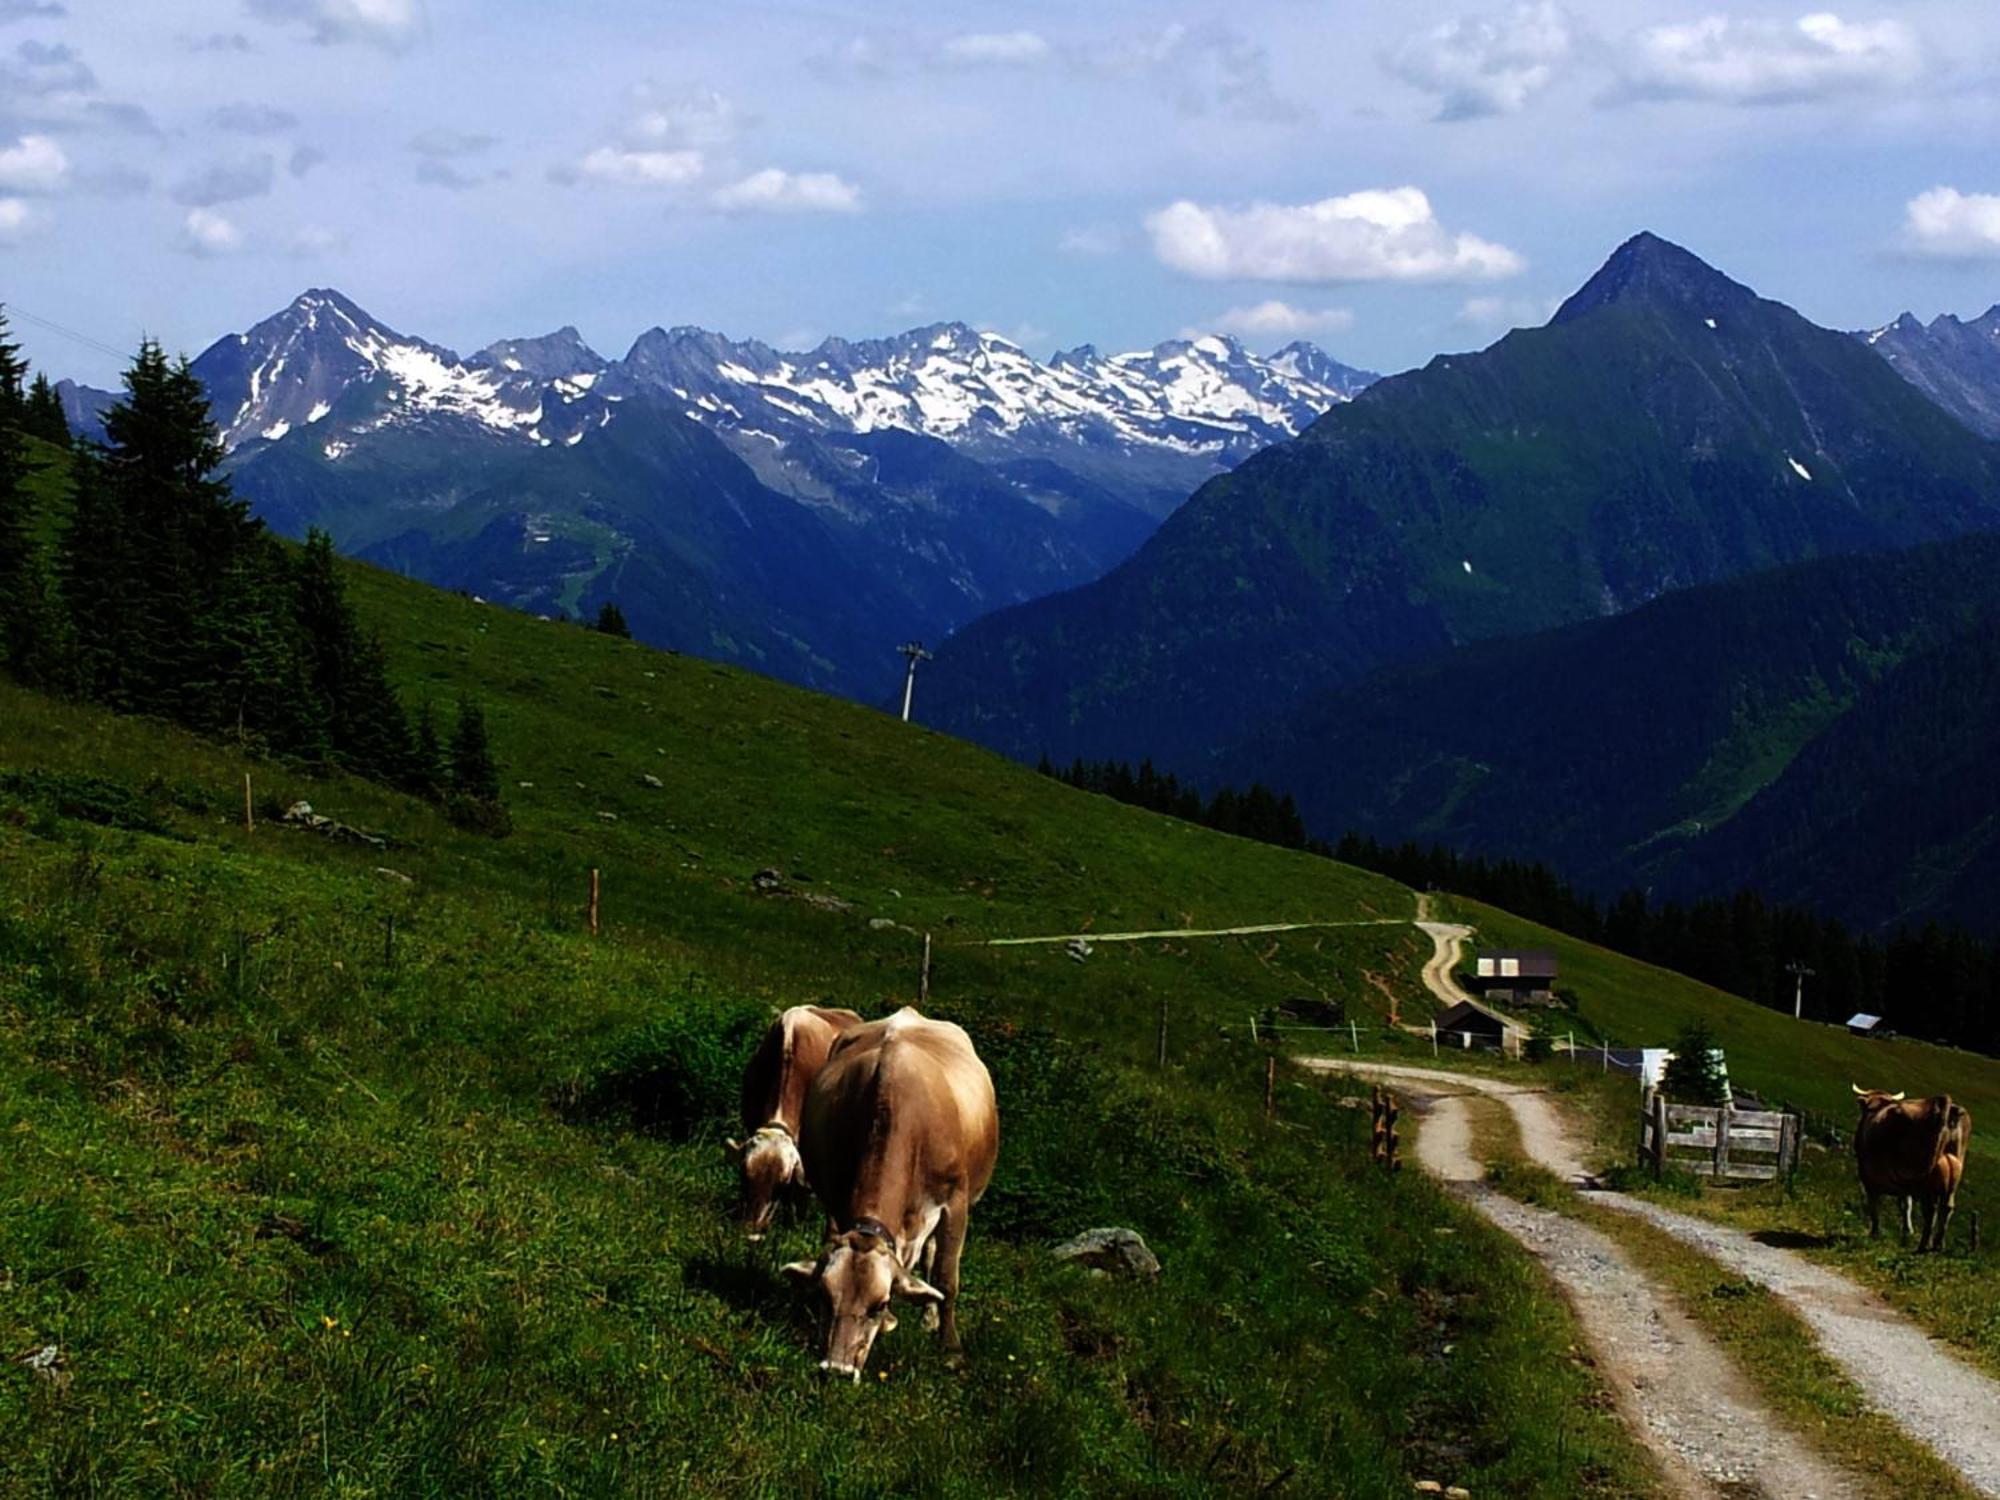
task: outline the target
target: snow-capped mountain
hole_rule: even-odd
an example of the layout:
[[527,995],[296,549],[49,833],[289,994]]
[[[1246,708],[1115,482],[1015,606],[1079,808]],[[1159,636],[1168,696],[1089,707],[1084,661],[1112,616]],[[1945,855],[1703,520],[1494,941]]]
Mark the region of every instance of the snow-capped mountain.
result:
[[336,291],[316,288],[246,332],[220,340],[196,361],[230,449],[311,428],[337,460],[373,431],[442,419],[458,418],[499,437],[540,444],[584,441],[619,399],[639,391],[653,394],[719,435],[772,485],[804,499],[825,499],[821,443],[899,431],[931,437],[989,465],[1036,461],[1042,490],[1099,489],[1158,518],[1210,475],[1297,431],[1374,379],[1301,342],[1262,359],[1228,338],[1210,336],[1107,357],[1087,345],[1042,362],[998,335],[947,322],[872,341],[827,340],[811,351],[789,352],[691,327],[649,330],[621,360],[605,360],[568,327],[541,337],[502,340],[470,358],[392,330]]
[[621,365],[628,379],[684,402],[688,413],[734,443],[785,444],[805,434],[863,434],[892,430],[922,433],[987,462],[1053,461],[1155,514],[1162,514],[1205,478],[1290,435],[1376,378],[1340,364],[1308,344],[1295,344],[1266,360],[1221,336],[1172,341],[1146,351],[1104,356],[1087,345],[1041,362],[999,335],[944,322],[875,341],[828,340],[809,352],[787,352],[695,328],[653,329],[639,338]]
[[1947,313],[1925,325],[1908,312],[1883,327],[1858,335],[1913,385],[1984,437],[2000,439],[2000,306],[1995,306],[1981,317],[1967,322]]
[[[614,596],[642,639],[743,661],[780,676],[869,699],[894,685],[893,646],[910,637],[938,638],[983,613],[1088,582],[1123,559],[1201,482],[1306,425],[1372,379],[1301,343],[1265,360],[1220,337],[1177,341],[1110,357],[1084,347],[1041,362],[1005,339],[955,323],[791,353],[693,328],[652,329],[621,359],[605,359],[568,326],[540,337],[503,339],[469,356],[393,329],[335,290],[313,289],[245,332],[223,337],[196,359],[239,493],[281,531],[328,528],[342,549],[430,580],[543,613],[590,611]],[[78,388],[69,397],[79,416],[107,398]]]

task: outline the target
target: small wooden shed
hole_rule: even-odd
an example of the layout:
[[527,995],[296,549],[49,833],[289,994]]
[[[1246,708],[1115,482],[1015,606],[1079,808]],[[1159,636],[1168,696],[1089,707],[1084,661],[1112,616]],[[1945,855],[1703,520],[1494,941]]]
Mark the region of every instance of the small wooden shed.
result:
[[1463,1048],[1500,1050],[1509,1055],[1517,1055],[1528,1037],[1530,1029],[1474,1000],[1465,1000],[1449,1007],[1435,1017],[1436,1036],[1440,1046],[1458,1046]]
[[1484,997],[1519,1004],[1552,1004],[1560,966],[1554,953],[1542,950],[1482,950],[1476,956],[1470,985]]

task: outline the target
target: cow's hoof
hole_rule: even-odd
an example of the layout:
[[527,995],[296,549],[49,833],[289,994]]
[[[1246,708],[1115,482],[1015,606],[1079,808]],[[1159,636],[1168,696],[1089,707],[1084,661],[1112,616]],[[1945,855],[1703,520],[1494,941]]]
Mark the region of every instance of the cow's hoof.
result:
[[940,1324],[940,1314],[936,1304],[926,1304],[922,1316],[922,1326],[926,1332],[936,1332]]
[[962,1349],[953,1349],[946,1352],[944,1358],[945,1367],[949,1370],[956,1371],[962,1371],[967,1367],[968,1361]]

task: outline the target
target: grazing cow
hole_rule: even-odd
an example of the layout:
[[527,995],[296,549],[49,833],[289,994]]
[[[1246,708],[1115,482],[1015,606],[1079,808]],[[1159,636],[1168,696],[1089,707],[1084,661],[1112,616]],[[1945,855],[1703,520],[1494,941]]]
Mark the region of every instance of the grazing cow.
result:
[[775,1018],[746,1069],[741,1096],[741,1116],[748,1138],[726,1142],[729,1153],[739,1159],[742,1183],[739,1215],[754,1241],[761,1238],[775,1212],[782,1190],[805,1187],[807,1178],[799,1147],[806,1094],[840,1035],[862,1024],[862,1017],[850,1010],[796,1005]]
[[829,1215],[827,1240],[818,1259],[787,1265],[785,1274],[818,1286],[826,1300],[827,1342],[821,1370],[858,1381],[876,1336],[897,1326],[890,1305],[895,1296],[926,1303],[925,1319],[955,1359],[960,1347],[955,1318],[960,1265],[971,1207],[978,1202],[993,1172],[999,1145],[998,1111],[990,1076],[963,1029],[905,1008],[889,1018],[859,1026],[841,1038],[807,1096],[803,1145],[811,1185]]
[[1963,1169],[1971,1132],[1970,1114],[1944,1094],[1912,1102],[1901,1092],[1864,1091],[1854,1086],[1860,1113],[1855,1138],[1857,1168],[1868,1203],[1871,1236],[1879,1234],[1879,1200],[1886,1195],[1902,1200],[1904,1241],[1911,1234],[1913,1205],[1921,1204],[1925,1220],[1918,1244],[1919,1251],[1942,1250]]

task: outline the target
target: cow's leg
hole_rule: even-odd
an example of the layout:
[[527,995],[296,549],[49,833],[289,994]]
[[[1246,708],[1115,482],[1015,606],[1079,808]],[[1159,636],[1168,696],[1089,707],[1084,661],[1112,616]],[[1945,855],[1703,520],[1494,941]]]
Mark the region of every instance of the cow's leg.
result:
[[[925,1242],[920,1258],[922,1279],[935,1285],[933,1280],[938,1251],[939,1236],[935,1229]],[[936,1303],[926,1303],[922,1317],[922,1325],[927,1332],[936,1332],[940,1325],[940,1313]]]
[[1902,1206],[1902,1244],[1907,1245],[1914,1228],[1913,1216],[1915,1203],[1914,1197],[1910,1195],[1904,1195],[1901,1200]]
[[936,1275],[932,1282],[944,1295],[938,1330],[950,1364],[962,1363],[961,1345],[956,1323],[956,1306],[960,1282],[960,1261],[967,1230],[968,1196],[960,1193],[953,1196],[935,1231],[936,1254],[935,1265]]
[[1935,1200],[1936,1223],[1932,1238],[1931,1249],[1936,1252],[1943,1252],[1948,1227],[1955,1210],[1955,1187],[1942,1194]]
[[1870,1239],[1880,1237],[1879,1217],[1880,1195],[1876,1192],[1864,1189],[1865,1193],[1869,1226]]

